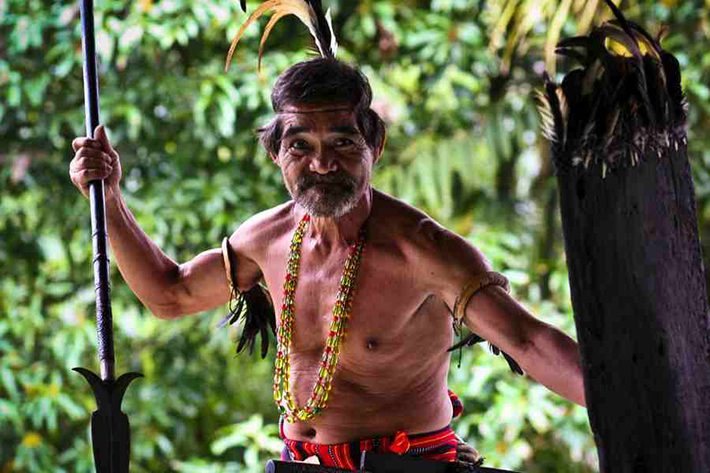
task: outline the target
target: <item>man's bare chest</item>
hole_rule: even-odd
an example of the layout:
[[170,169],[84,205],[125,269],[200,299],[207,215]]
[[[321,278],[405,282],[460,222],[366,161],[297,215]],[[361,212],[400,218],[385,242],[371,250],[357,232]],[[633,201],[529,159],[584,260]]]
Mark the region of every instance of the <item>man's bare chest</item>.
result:
[[[355,437],[386,429],[392,424],[411,418],[411,412],[421,413],[440,405],[431,400],[440,398],[448,364],[448,349],[452,343],[451,317],[445,305],[421,284],[416,261],[411,261],[398,248],[369,241],[366,245],[353,286],[352,309],[346,325],[327,409],[323,415],[304,425],[304,429],[327,433],[330,423],[336,422],[340,433],[346,424],[357,433],[350,435]],[[297,405],[305,405],[316,383],[330,333],[334,309],[349,249],[320,254],[304,240],[293,292],[293,317],[290,332],[289,377],[291,390]],[[266,249],[268,256],[260,266],[274,304],[279,325],[289,317],[282,317],[290,240],[285,238]],[[363,405],[385,423],[381,426],[352,413],[363,410]],[[428,413],[418,428],[428,427],[432,416]]]
[[[416,272],[406,260],[395,252],[383,250],[374,245],[366,245],[353,285],[352,305],[347,325],[348,348],[343,352],[360,351],[362,355],[386,355],[389,351],[400,351],[403,347],[402,338],[422,335],[434,331],[447,331],[449,326],[446,307],[435,299],[416,279]],[[317,254],[304,241],[293,295],[295,313],[292,337],[293,351],[299,352],[318,351],[322,350],[329,333],[333,310],[341,284],[347,251],[333,252],[326,257]],[[284,283],[287,273],[288,251],[274,249],[270,254],[268,264],[263,267],[263,274],[273,300],[278,321],[284,301]]]

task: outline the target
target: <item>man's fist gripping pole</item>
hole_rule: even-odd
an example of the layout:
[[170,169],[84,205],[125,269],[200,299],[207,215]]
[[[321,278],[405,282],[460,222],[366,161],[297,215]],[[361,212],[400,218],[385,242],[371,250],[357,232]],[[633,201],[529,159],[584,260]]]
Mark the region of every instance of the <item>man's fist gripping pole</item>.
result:
[[121,167],[118,153],[112,148],[103,125],[97,127],[94,133],[96,139],[86,138],[77,138],[71,143],[75,154],[70,164],[70,174],[71,180],[76,187],[80,189],[83,195],[88,198],[89,194],[89,182],[105,179],[105,191],[107,200],[112,198],[121,178]]

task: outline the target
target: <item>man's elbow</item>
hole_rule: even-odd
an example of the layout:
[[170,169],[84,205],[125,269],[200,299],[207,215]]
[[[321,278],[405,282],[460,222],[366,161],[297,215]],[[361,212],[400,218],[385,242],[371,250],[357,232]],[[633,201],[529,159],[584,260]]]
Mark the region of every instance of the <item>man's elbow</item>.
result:
[[146,304],[147,307],[154,316],[160,319],[165,320],[173,320],[181,317],[188,314],[178,306],[164,305],[150,305]]
[[163,291],[160,298],[150,301],[143,301],[144,305],[148,308],[153,315],[160,319],[167,320],[173,320],[192,313],[189,309],[191,297],[190,290],[182,282],[178,276],[171,286]]
[[544,378],[548,380],[548,387],[569,400],[586,408],[586,403],[580,353],[578,344],[569,336],[557,328],[550,326],[547,330],[541,333],[533,342],[529,356],[535,360],[534,364],[539,366],[535,370],[539,377],[538,381]]

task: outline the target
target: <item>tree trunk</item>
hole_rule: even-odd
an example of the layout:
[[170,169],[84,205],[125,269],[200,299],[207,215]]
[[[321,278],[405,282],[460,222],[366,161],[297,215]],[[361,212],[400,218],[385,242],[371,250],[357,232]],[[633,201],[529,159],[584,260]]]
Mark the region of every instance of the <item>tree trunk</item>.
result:
[[[560,87],[548,81],[541,105],[546,135],[551,139],[560,192],[560,203],[573,306],[581,352],[590,422],[598,448],[601,472],[628,473],[710,473],[710,319],[685,130],[685,102],[680,89],[679,63],[639,26],[627,23],[616,10],[617,22],[594,29],[589,38],[575,38],[561,42],[559,51],[579,59],[584,67],[569,74]],[[586,56],[575,50],[581,46]]]

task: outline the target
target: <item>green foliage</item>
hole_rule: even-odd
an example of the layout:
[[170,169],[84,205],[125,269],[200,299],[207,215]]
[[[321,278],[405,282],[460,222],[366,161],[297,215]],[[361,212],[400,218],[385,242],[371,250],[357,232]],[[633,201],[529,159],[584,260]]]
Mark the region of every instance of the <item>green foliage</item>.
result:
[[[587,7],[594,2],[565,2],[568,15],[557,13],[553,3],[459,0],[371,0],[363,2],[331,2],[344,57],[361,65],[373,83],[377,109],[389,124],[388,150],[374,178],[377,186],[421,208],[470,240],[513,281],[517,298],[544,320],[574,334],[552,174],[539,133],[530,91],[539,85],[549,35],[571,36],[585,26],[587,10],[598,23],[604,10]],[[88,425],[95,401],[86,383],[69,369],[76,366],[95,367],[95,336],[88,204],[67,180],[72,138],[85,134],[78,3],[34,0],[0,0],[0,264],[0,472],[93,472]],[[123,160],[126,196],[142,227],[169,255],[182,262],[218,242],[249,216],[286,199],[279,173],[255,141],[253,131],[270,117],[269,91],[278,73],[306,55],[307,35],[296,21],[286,20],[270,36],[261,74],[255,70],[259,28],[250,28],[227,74],[222,73],[229,41],[244,18],[236,1],[181,0],[95,1],[102,117]],[[112,275],[118,373],[137,370],[147,376],[131,385],[123,405],[132,423],[132,471],[260,472],[265,459],[277,456],[276,412],[270,400],[271,361],[234,355],[235,332],[214,330],[224,309],[167,323],[150,316],[138,303],[114,268]],[[595,451],[584,410],[564,401],[527,379],[511,376],[505,363],[480,348],[464,351],[459,369],[451,368],[450,386],[463,397],[467,410],[454,427],[486,456],[489,464],[532,472],[590,472],[596,467]],[[671,34],[663,45],[680,59],[691,110],[689,129],[702,232],[710,230],[709,80],[710,56],[704,45],[710,28],[707,10],[688,3],[636,1],[624,4],[628,17],[645,25],[669,24]]]

